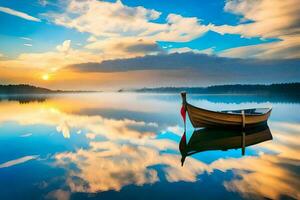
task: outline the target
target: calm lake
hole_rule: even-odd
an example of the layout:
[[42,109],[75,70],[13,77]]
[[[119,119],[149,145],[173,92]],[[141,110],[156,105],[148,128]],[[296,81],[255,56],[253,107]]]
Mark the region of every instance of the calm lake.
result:
[[[274,107],[268,123],[272,139],[247,147],[243,157],[240,148],[225,151],[219,150],[204,151],[187,157],[182,167],[179,142],[183,133],[183,123],[180,115],[181,99],[179,94],[100,93],[82,93],[32,97],[2,97],[0,103],[0,199],[107,199],[246,199],[300,199],[300,101],[294,99],[247,96],[207,95],[188,95],[187,100],[195,105],[214,110],[260,107]],[[188,122],[187,141],[191,138],[194,130]]]

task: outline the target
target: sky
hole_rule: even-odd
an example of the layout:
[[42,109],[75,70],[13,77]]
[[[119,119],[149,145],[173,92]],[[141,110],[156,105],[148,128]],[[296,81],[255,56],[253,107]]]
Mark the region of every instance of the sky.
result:
[[300,82],[300,8],[298,0],[243,0],[216,0],[212,1],[196,0],[166,0],[162,1],[148,0],[124,0],[120,1],[80,0],[28,0],[24,1],[14,0],[7,1],[0,0],[0,84],[15,84],[24,83],[56,89],[83,89],[114,90],[122,88],[154,87],[167,86],[203,86],[221,84],[248,83],[267,83]]

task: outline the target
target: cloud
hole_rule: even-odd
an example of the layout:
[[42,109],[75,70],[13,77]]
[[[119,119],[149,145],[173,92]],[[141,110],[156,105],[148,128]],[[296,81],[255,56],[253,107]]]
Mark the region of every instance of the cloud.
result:
[[225,158],[227,159],[220,158],[209,164],[207,169],[210,174],[213,170],[218,170],[223,172],[232,171],[234,174],[233,178],[224,182],[224,186],[228,191],[240,193],[244,198],[256,198],[260,199],[262,197],[270,199],[281,199],[283,195],[293,198],[298,199],[300,194],[295,186],[299,184],[299,179],[297,173],[297,168],[299,165],[299,160],[297,156],[299,153],[299,146],[296,141],[295,134],[299,131],[299,127],[296,123],[278,122],[272,122],[274,142],[266,142],[259,145],[259,149],[263,149],[267,152],[273,152],[269,154],[260,153],[256,156],[245,156],[238,158]]
[[[0,60],[0,67],[4,67],[14,69],[14,68],[33,69],[38,69],[43,70],[47,72],[52,72],[65,67],[69,65],[80,63],[91,62],[100,62],[104,60],[119,58],[130,58],[139,56],[143,56],[146,54],[157,54],[162,52],[162,49],[154,42],[150,40],[136,39],[131,38],[129,39],[115,39],[105,39],[107,40],[93,42],[89,44],[83,49],[73,49],[71,40],[66,40],[61,44],[57,45],[55,50],[51,51],[44,52],[38,53],[24,53],[20,54],[17,58],[9,60]],[[31,47],[32,44],[25,43],[25,46]]]
[[0,7],[0,12],[2,12],[15,16],[25,19],[30,21],[41,22],[41,20],[37,18],[34,17],[22,12],[18,11],[5,7]]
[[[113,51],[107,55],[98,54],[89,50],[79,50],[70,48],[66,53],[58,51],[52,51],[41,53],[27,53],[19,55],[16,59],[11,60],[1,59],[0,62],[1,80],[20,81],[24,81],[27,77],[27,81],[32,84],[40,84],[40,77],[45,73],[51,73],[52,80],[45,87],[72,89],[75,87],[83,89],[90,88],[98,90],[99,87],[113,89],[120,88],[120,84],[124,87],[137,87],[180,86],[220,84],[249,83],[299,82],[300,80],[299,59],[257,59],[247,58],[243,59],[237,58],[219,57],[215,55],[210,55],[190,52],[184,53],[170,53],[172,54],[152,52],[148,54],[155,54],[144,56],[139,52],[131,53],[139,57],[131,58],[127,58],[126,49],[126,45],[121,52]],[[122,59],[113,59],[117,56],[125,57]],[[108,60],[103,58],[109,57]]]
[[189,53],[191,52],[197,54],[203,54],[212,55],[214,52],[214,48],[209,48],[201,50],[196,49],[192,49],[188,47],[184,47],[180,48],[172,48],[168,50],[168,53]]
[[[300,46],[299,33],[300,18],[298,14],[300,10],[296,0],[290,0],[284,1],[276,0],[271,2],[266,0],[252,0],[241,1],[235,0],[227,1],[223,10],[242,17],[239,24],[235,25],[217,25],[211,24],[205,25],[201,24],[201,20],[195,17],[184,17],[180,15],[172,13],[168,14],[165,19],[165,23],[157,23],[152,20],[161,19],[161,13],[155,10],[142,7],[131,7],[124,5],[121,1],[111,2],[98,1],[94,0],[86,1],[80,1],[70,0],[67,4],[66,9],[61,13],[46,13],[45,15],[48,19],[56,24],[71,28],[74,28],[81,32],[87,32],[93,35],[89,38],[87,48],[93,48],[103,42],[108,38],[115,38],[119,41],[132,40],[138,38],[146,40],[151,40],[153,44],[158,41],[186,42],[199,37],[210,30],[222,34],[239,34],[245,37],[276,38],[278,41],[266,44],[246,47],[239,47],[221,52],[221,56],[238,57],[279,58],[299,58],[299,50]],[[171,52],[187,52],[186,46],[185,48],[171,50]],[[134,57],[138,55],[128,56],[123,54],[115,58]],[[207,49],[207,53],[211,54],[213,49]],[[239,49],[246,53],[243,54],[239,53]],[[99,40],[94,36],[101,36]],[[108,55],[106,58],[113,57]],[[108,53],[106,50],[102,52]],[[191,50],[195,52],[198,50]]]
[[96,40],[96,39],[92,37],[88,39],[90,40],[88,41],[95,41],[90,43],[85,46],[88,49],[101,51],[101,57],[103,60],[119,58],[130,58],[139,56],[143,56],[149,54],[155,54],[163,52],[163,51],[155,41],[147,39],[143,39],[134,37],[124,37],[112,38],[100,40]]
[[0,168],[4,168],[13,166],[26,162],[30,160],[36,159],[40,156],[36,155],[32,155],[30,156],[26,156],[13,160],[0,164]]
[[194,17],[184,17],[180,15],[176,14],[169,14],[166,19],[167,23],[166,28],[162,31],[152,36],[155,40],[160,41],[186,42],[196,38],[202,35],[208,31],[210,30],[211,24],[207,25],[204,25],[200,24],[200,20],[198,18]]
[[98,39],[94,36],[90,36],[87,40],[89,42],[96,42],[97,40]]
[[[161,18],[161,13],[155,10],[142,7],[131,7],[124,5],[121,1],[109,2],[92,0],[88,1],[79,1],[71,0],[66,4],[66,8],[62,13],[54,12],[44,14],[49,20],[56,24],[75,29],[81,32],[87,32],[93,35],[88,38],[88,43],[85,48],[100,50],[103,54],[102,59],[127,58],[150,54],[154,51],[157,52],[156,43],[158,41],[187,42],[199,37],[210,30],[222,34],[238,34],[244,37],[256,37],[277,39],[277,41],[253,46],[239,47],[225,50],[219,54],[222,56],[248,58],[299,58],[300,47],[299,24],[300,18],[298,14],[300,10],[296,0],[290,0],[284,1],[276,0],[272,2],[266,0],[244,1],[233,0],[227,1],[224,7],[225,11],[241,17],[240,23],[236,25],[227,25],[229,24],[217,25],[211,24],[205,25],[201,24],[201,20],[196,17],[184,17],[178,14],[169,13],[162,24],[153,21]],[[129,40],[134,47],[133,41],[140,39],[147,41],[151,41],[152,45],[150,43],[141,45],[136,42],[136,50],[149,50],[140,52],[129,52],[125,49],[121,49],[109,47],[113,40],[120,44],[127,45]],[[173,49],[169,52],[183,52],[192,51],[196,53],[201,53],[212,54],[214,51],[211,47],[205,51],[190,49],[187,47],[177,49]]]
[[86,1],[79,1],[71,0],[67,5],[66,9],[64,13],[48,13],[46,16],[56,24],[65,26],[70,28],[74,28],[81,32],[88,32],[98,36],[117,36],[121,34],[133,34],[144,33],[148,28],[148,20],[153,20],[157,19],[160,15],[160,13],[154,10],[148,10],[140,6],[138,7],[130,7],[123,5],[121,1],[118,1],[114,3],[109,2],[92,0]]
[[197,175],[208,169],[206,165],[193,159],[189,159],[186,164],[194,167],[186,168],[181,167],[179,163],[179,156],[177,155],[164,153],[159,153],[159,150],[177,150],[177,144],[168,140],[153,140],[148,138],[145,142],[140,140],[135,143],[128,140],[123,144],[120,142],[107,141],[97,142],[91,142],[88,149],[80,149],[75,152],[66,152],[55,154],[56,166],[66,168],[71,164],[75,164],[79,171],[77,172],[71,169],[68,171],[66,184],[70,187],[72,192],[95,192],[113,190],[120,191],[125,185],[136,185],[140,186],[146,184],[154,183],[160,181],[156,170],[151,168],[151,166],[159,165],[163,165],[166,179],[170,182],[185,181],[193,182],[197,180]]
[[266,38],[279,37],[283,36],[292,35],[299,33],[300,23],[299,24],[300,18],[299,14],[300,10],[297,0],[288,0],[284,1],[278,0],[271,1],[265,0],[248,0],[244,1],[234,0],[230,0],[226,2],[224,9],[226,11],[237,15],[241,15],[245,20],[250,20],[250,23],[243,23],[235,27],[236,31],[246,36],[260,36]]
[[[162,113],[162,109],[168,113],[172,112],[176,103],[170,105],[169,101],[165,104],[161,101],[150,101],[146,99],[139,99],[120,94],[122,98],[122,102],[118,98],[114,99],[109,95],[102,94],[101,98],[92,100],[84,98],[80,100],[76,98],[71,100],[62,98],[50,100],[40,104],[31,104],[21,105],[15,102],[3,102],[0,106],[0,122],[13,121],[23,125],[47,125],[55,127],[65,121],[69,128],[73,128],[72,132],[76,135],[76,130],[83,130],[82,135],[92,133],[106,138],[108,140],[96,141],[89,141],[88,146],[71,151],[59,152],[52,157],[55,161],[55,167],[63,168],[67,172],[63,174],[66,186],[61,184],[62,188],[67,188],[72,191],[58,190],[49,193],[49,198],[68,199],[70,192],[86,192],[90,193],[113,190],[120,190],[128,185],[135,185],[154,184],[165,179],[169,182],[175,182],[179,181],[194,182],[204,177],[212,178],[216,175],[234,173],[223,183],[226,190],[240,193],[243,197],[258,198],[263,197],[271,199],[281,199],[283,195],[294,198],[299,199],[300,193],[296,187],[299,183],[298,169],[299,165],[299,139],[298,135],[300,126],[296,123],[280,122],[272,122],[271,126],[274,140],[259,144],[255,147],[249,147],[254,153],[264,149],[268,154],[260,153],[254,156],[245,156],[238,158],[216,158],[212,163],[205,163],[192,157],[186,159],[185,166],[181,167],[178,153],[168,153],[178,151],[178,143],[167,139],[159,139],[150,134],[145,134],[138,130],[137,126],[147,128],[154,125],[140,121],[138,122],[130,118],[121,120],[113,117],[107,118],[95,114],[90,116],[79,112],[88,108],[94,109],[102,106],[109,109],[113,106],[124,108],[131,104],[131,109],[153,112]],[[6,167],[31,158],[24,157],[1,164]],[[167,127],[167,130],[179,134],[183,127]],[[58,110],[59,106],[63,107],[65,111]],[[126,106],[123,102],[129,102]],[[162,166],[158,171],[158,166]],[[76,102],[77,107],[73,106]],[[18,115],[14,114],[18,111]]]
[[281,158],[275,155],[267,155],[263,154],[257,157],[246,157],[235,159],[236,158],[220,159],[212,163],[211,167],[225,172],[229,170],[233,170],[235,176],[240,178],[227,181],[224,182],[224,186],[228,191],[240,193],[244,198],[249,198],[260,199],[260,197],[271,199],[280,199],[283,195],[297,199],[300,197],[300,193],[295,186],[299,184],[299,180],[297,177],[297,173],[295,169],[300,166],[292,160]]
[[[267,142],[259,144],[259,148],[265,148],[267,153],[269,151],[276,152],[268,155],[261,153],[256,156],[245,156],[238,158],[220,158],[210,163],[205,163],[192,157],[186,159],[185,167],[181,167],[179,163],[180,155],[165,153],[165,151],[177,150],[177,143],[164,139],[157,140],[147,137],[142,140],[108,141],[94,142],[90,142],[89,147],[84,149],[79,149],[74,152],[66,152],[55,154],[56,166],[66,168],[68,171],[66,184],[70,187],[72,192],[101,192],[111,190],[119,191],[124,187],[128,185],[143,185],[160,181],[157,171],[151,166],[163,165],[163,174],[168,182],[175,182],[179,181],[194,182],[198,180],[198,176],[206,172],[209,176],[214,176],[214,171],[223,172],[231,171],[234,174],[232,178],[223,183],[225,188],[229,191],[239,192],[244,197],[264,197],[272,199],[280,199],[283,195],[298,199],[300,194],[295,186],[299,184],[297,173],[297,168],[299,164],[295,153],[299,153],[299,148],[293,146],[294,142],[294,135],[287,132],[279,132],[275,129],[274,138],[275,142]],[[299,127],[294,124],[287,124],[286,126],[293,129],[296,134]],[[286,149],[281,148],[283,142],[277,139],[285,137]],[[71,165],[76,165],[76,171],[69,167]],[[292,141],[292,145],[288,142]]]
[[167,127],[165,131],[164,132],[164,133],[168,131],[173,133],[181,137],[183,132],[184,132],[184,129],[181,127],[177,125],[175,126],[171,126]]
[[284,40],[280,41],[274,42],[255,45],[240,47],[238,47],[227,49],[219,53],[218,55],[226,57],[247,58],[273,59],[276,58],[300,58],[300,35],[292,35],[288,36],[284,36],[280,37]]
[[144,39],[151,39],[157,41],[188,41],[208,31],[208,27],[200,24],[200,20],[195,17],[183,17],[180,15],[171,13],[166,18],[164,23],[157,23],[152,21],[160,18],[161,13],[152,9],[147,9],[141,6],[135,7],[130,7],[125,5],[119,0],[115,2],[95,1],[97,0],[82,1],[70,0],[67,4],[65,10],[61,13],[53,12],[44,14],[50,21],[58,25],[61,25],[69,28],[73,28],[81,32],[88,32],[95,36],[108,37],[140,37]]
[[65,40],[62,45],[58,45],[56,48],[59,52],[68,53],[68,52],[71,48],[71,40]]
[[[98,115],[94,116],[82,115],[70,114],[63,112],[56,108],[39,105],[36,107],[31,107],[31,105],[27,107],[18,107],[17,109],[20,115],[16,116],[11,111],[11,115],[0,115],[0,122],[7,121],[16,121],[23,125],[38,124],[50,125],[56,127],[57,132],[61,133],[63,137],[67,139],[72,137],[72,133],[75,134],[72,130],[79,129],[86,130],[94,134],[99,135],[106,138],[111,140],[118,139],[130,138],[134,141],[134,138],[140,138],[152,136],[154,135],[153,130],[157,128],[155,123],[150,123],[142,121],[131,120],[127,118],[121,119],[120,120],[104,118],[104,117]],[[2,111],[9,110],[13,109],[14,104],[0,106]],[[30,112],[31,108],[37,110],[37,112]],[[137,131],[142,128],[143,128],[143,131]]]
[[211,26],[211,30],[223,34],[240,34],[245,37],[277,38],[279,41],[251,46],[241,47],[226,50],[220,54],[224,56],[237,57],[273,58],[300,58],[300,37],[299,33],[300,27],[300,7],[298,6],[299,2],[296,0],[288,0],[284,1],[278,0],[271,1],[265,0],[248,0],[244,1],[234,0],[230,0],[226,2],[224,9],[226,11],[242,17],[241,23],[234,26],[231,25]]
[[[203,59],[205,64],[205,60],[226,60],[225,58],[209,57],[205,55],[201,54],[187,53],[175,53],[173,54],[169,54],[149,55],[142,57],[123,59],[108,60],[100,63],[87,63],[77,64],[70,66],[71,70],[86,72],[116,72],[125,71],[142,70],[175,69],[181,69],[196,68],[201,67],[200,60]],[[208,65],[213,65],[213,63],[209,62]]]
[[20,39],[27,40],[28,41],[32,41],[32,39],[27,37],[20,37]]
[[[243,82],[246,80],[250,82],[264,81],[273,82],[299,81],[300,70],[299,69],[300,59],[266,60],[243,59],[219,57],[211,55],[190,53],[178,53],[168,54],[150,55],[142,57],[124,59],[120,59],[104,61],[100,63],[86,63],[71,65],[69,69],[81,72],[118,72],[142,70],[180,70],[193,71],[193,73],[197,73],[203,81],[212,80],[226,82]],[[178,73],[183,73],[182,71]]]
[[[13,115],[10,111],[11,115],[0,115],[0,121],[15,121],[21,124],[39,124],[48,125],[56,127],[63,123],[67,128],[71,135],[71,129],[78,129],[87,130],[86,137],[92,139],[99,135],[100,137],[104,137],[108,140],[93,142],[89,142],[89,148],[83,149],[78,149],[73,152],[62,152],[54,155],[56,165],[68,169],[66,176],[66,183],[72,191],[87,191],[92,192],[112,190],[119,190],[126,185],[134,184],[141,185],[158,181],[158,176],[157,171],[149,167],[162,163],[165,164],[166,176],[167,180],[171,182],[180,180],[191,181],[195,181],[197,175],[204,170],[203,164],[197,162],[192,158],[185,163],[195,166],[192,168],[182,168],[179,164],[179,155],[165,154],[160,155],[159,151],[170,150],[175,151],[178,147],[174,141],[170,141],[166,139],[154,140],[154,133],[150,133],[147,129],[152,128],[157,128],[157,123],[148,123],[127,118],[118,120],[113,118],[105,118],[99,115],[90,116],[82,114],[77,114],[62,112],[50,105],[61,105],[66,106],[66,104],[59,101],[60,103],[56,102],[41,104],[35,104],[21,105],[10,102],[2,106],[1,110],[5,113],[5,109],[12,111],[12,106],[18,111],[19,115]],[[68,167],[70,163],[74,163],[79,171],[74,171]],[[149,109],[144,105],[148,103],[144,100],[140,106],[143,109]],[[80,107],[80,111],[84,107],[92,105],[90,103],[82,105],[76,104]],[[134,103],[134,110],[139,107],[138,103]],[[151,112],[156,108],[150,108]],[[63,196],[64,192],[58,192]],[[160,106],[155,106],[158,110]],[[165,108],[167,106],[159,105]],[[150,101],[149,104],[154,105]],[[143,131],[138,130],[143,128]],[[84,184],[81,180],[85,181]],[[115,100],[109,100],[110,102]]]
[[[38,53],[24,53],[20,54],[17,58],[9,60],[0,60],[0,67],[6,68],[10,68],[13,70],[17,68],[30,69],[38,69],[43,70],[47,72],[52,72],[71,64],[85,62],[88,60],[92,61],[97,62],[101,61],[100,57],[97,54],[82,50],[76,50],[71,48],[71,40],[65,40],[62,44],[57,46],[55,51],[50,51]],[[26,44],[26,46],[30,46],[32,44]]]
[[212,168],[220,170],[224,172],[226,171],[233,170],[235,176],[240,178],[223,182],[225,187],[228,191],[238,192],[245,198],[258,198],[262,197],[270,199],[281,199],[284,195],[295,199],[299,199],[300,193],[296,186],[300,184],[299,177],[297,170],[299,167],[299,156],[300,146],[296,141],[300,138],[296,136],[300,128],[297,123],[281,122],[272,122],[271,126],[272,128],[273,142],[267,142],[260,144],[261,148],[266,149],[266,152],[270,151],[272,154],[266,154],[262,153],[258,156],[247,156],[240,158],[234,158],[220,159],[215,161],[210,165]]
[[161,51],[160,47],[156,44],[133,44],[133,45],[126,47],[126,51],[130,53],[141,52],[159,52]]
[[23,134],[19,137],[28,137],[32,136],[32,133],[26,133],[28,134]]
[[[198,80],[197,84],[202,84],[201,80],[209,80],[209,84],[227,83],[230,79],[234,82],[253,80],[263,80],[264,73],[276,74],[276,78],[269,76],[268,81],[279,81],[284,80],[278,74],[283,73],[287,81],[299,81],[292,73],[299,74],[299,70],[295,69],[290,58],[300,58],[299,16],[299,8],[293,0],[268,2],[264,0],[256,1],[226,1],[224,10],[242,18],[237,25],[222,24],[224,25],[203,24],[201,19],[194,17],[186,17],[180,14],[166,13],[140,6],[134,7],[127,6],[120,1],[112,2],[92,0],[84,1],[70,0],[62,2],[61,8],[43,15],[52,23],[79,31],[88,33],[86,43],[82,43],[82,47],[75,47],[71,41],[67,40],[60,44],[54,49],[43,52],[27,53],[21,53],[13,59],[1,57],[0,62],[1,78],[4,82],[29,81],[33,84],[37,84],[42,73],[51,73],[67,66],[72,66],[67,69],[74,69],[73,74],[66,72],[54,77],[47,86],[56,87],[64,87],[68,84],[53,83],[63,76],[75,82],[76,78],[88,85],[94,87],[92,83],[103,79],[106,85],[112,84],[116,85],[118,80],[123,80],[122,84],[128,82],[131,87],[138,76],[147,78],[149,72],[156,77],[155,84],[168,80],[166,85],[185,84],[195,84],[194,80]],[[209,30],[224,34],[237,34],[245,37],[272,38],[272,42],[261,44],[227,49],[220,52],[212,48],[200,50],[186,47],[180,48],[160,48],[158,41],[187,42],[199,37]],[[172,54],[176,52],[215,55],[210,58],[190,56],[186,59],[196,59],[197,62],[189,61],[182,59],[164,59],[160,54]],[[287,65],[280,69],[275,62],[261,61],[253,62],[257,59],[289,59],[285,61],[279,60],[282,65]],[[214,58],[217,56],[235,58],[252,58],[248,60],[227,60],[223,58]],[[32,69],[32,74],[22,77],[21,68],[25,71]],[[123,73],[124,72],[139,71],[137,76]],[[258,76],[253,73],[254,68],[263,73]],[[135,58],[154,54],[158,57]],[[89,76],[80,72],[98,72]],[[106,79],[101,72],[112,73]],[[265,65],[275,66],[273,71]],[[194,76],[188,78],[183,73]],[[249,75],[246,74],[246,69],[250,69]],[[178,76],[183,81],[179,83]],[[140,70],[147,70],[144,74]],[[204,69],[205,66],[213,69]],[[172,76],[170,70],[174,70]],[[112,76],[118,77],[112,80]],[[134,65],[129,67],[129,63]],[[154,60],[157,59],[163,63]]]

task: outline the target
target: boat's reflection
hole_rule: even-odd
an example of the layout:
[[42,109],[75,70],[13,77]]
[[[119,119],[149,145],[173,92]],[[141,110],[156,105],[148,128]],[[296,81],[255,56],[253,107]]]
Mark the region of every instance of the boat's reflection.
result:
[[272,140],[272,135],[268,126],[269,125],[264,125],[248,129],[243,130],[245,131],[235,130],[231,130],[212,128],[205,128],[194,131],[189,141],[186,141],[186,134],[184,133],[180,141],[179,146],[180,151],[182,156],[181,162],[183,166],[186,157],[200,152],[211,150],[224,150],[242,148],[242,156],[245,152],[245,147],[257,144],[268,140]]

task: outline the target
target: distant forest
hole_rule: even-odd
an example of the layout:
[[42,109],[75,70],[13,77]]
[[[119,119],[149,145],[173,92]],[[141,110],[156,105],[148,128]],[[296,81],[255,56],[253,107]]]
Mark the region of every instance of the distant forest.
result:
[[[300,95],[300,83],[282,83],[283,84],[260,85],[262,84],[250,85],[243,85],[239,84],[231,85],[220,85],[205,87],[170,87],[148,88],[134,89],[130,90],[122,89],[118,92],[127,92],[160,93],[179,93],[183,91],[188,93],[199,94],[267,94],[279,94],[296,95]],[[90,92],[98,92],[96,91],[76,91],[50,90],[50,89],[24,84],[18,85],[0,85],[0,94],[40,94],[63,93]]]
[[20,84],[18,85],[0,85],[0,94],[42,94],[61,93],[70,93],[89,92],[99,92],[97,91],[82,91],[74,90],[70,91],[60,90],[51,90],[46,88],[38,87],[26,84]]
[[0,85],[0,94],[47,94],[57,92],[49,89],[33,86],[31,85],[22,84],[18,85]]
[[283,94],[296,95],[300,95],[300,83],[284,83],[280,84],[274,84],[266,85],[258,84],[254,85],[250,84],[244,85],[239,84],[229,85],[220,85],[205,87],[169,87],[149,88],[134,89],[130,91],[138,92],[163,93],[179,93],[183,91],[188,92],[186,93],[201,94]]

